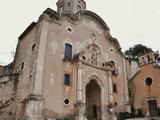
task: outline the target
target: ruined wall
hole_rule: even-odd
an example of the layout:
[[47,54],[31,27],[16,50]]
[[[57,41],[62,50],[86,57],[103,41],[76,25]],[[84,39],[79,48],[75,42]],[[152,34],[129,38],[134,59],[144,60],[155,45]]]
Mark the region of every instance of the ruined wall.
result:
[[[19,73],[19,77],[18,90],[16,96],[17,102],[19,103],[23,103],[23,101],[27,98],[30,91],[31,86],[32,82],[32,77],[33,59],[33,55],[35,50],[36,44],[35,39],[36,41],[36,27],[35,27],[27,33],[28,34],[24,36],[23,39],[20,39],[17,46],[15,59],[14,72],[15,73]],[[24,108],[20,106],[23,104],[17,104],[17,117],[19,117],[19,112],[20,114],[22,110],[23,111]]]
[[16,98],[15,96],[17,91],[18,79],[18,75],[16,74],[11,74],[13,75],[5,76],[1,76],[0,79],[0,97],[1,95],[0,100],[0,118],[3,119],[8,119],[14,116],[16,109]]

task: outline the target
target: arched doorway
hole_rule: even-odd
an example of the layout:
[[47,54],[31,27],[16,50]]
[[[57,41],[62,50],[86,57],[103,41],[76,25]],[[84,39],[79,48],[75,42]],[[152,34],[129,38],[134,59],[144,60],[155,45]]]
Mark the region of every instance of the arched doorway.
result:
[[87,84],[86,89],[86,112],[87,120],[100,120],[101,118],[101,90],[99,86],[97,84],[95,80],[92,80]]

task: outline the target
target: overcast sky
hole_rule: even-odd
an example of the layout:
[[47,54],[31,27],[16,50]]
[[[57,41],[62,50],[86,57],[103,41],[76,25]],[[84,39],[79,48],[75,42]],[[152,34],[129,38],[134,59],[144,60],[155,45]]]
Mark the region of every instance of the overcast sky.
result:
[[[106,23],[110,29],[112,36],[117,38],[119,41],[123,51],[136,44],[140,43],[152,48],[154,50],[160,50],[159,45],[160,47],[160,41],[159,43],[160,37],[160,9],[159,4],[160,6],[160,0],[85,0],[87,4],[87,9],[92,11],[98,14]],[[20,35],[32,21],[37,21],[39,17],[46,8],[50,8],[56,10],[56,4],[57,0],[3,0],[0,4],[0,13],[1,17],[0,22],[0,64],[7,64],[13,60],[13,56],[12,52],[15,52],[16,47],[18,39]]]

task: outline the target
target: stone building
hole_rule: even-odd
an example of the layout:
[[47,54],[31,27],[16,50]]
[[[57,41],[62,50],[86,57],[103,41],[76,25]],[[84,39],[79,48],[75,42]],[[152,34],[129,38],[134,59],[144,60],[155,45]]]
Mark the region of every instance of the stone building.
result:
[[57,3],[57,12],[49,8],[44,11],[37,22],[31,23],[29,27],[20,35],[16,51],[16,54],[13,62],[7,66],[0,66],[0,97],[0,117],[3,118],[7,117],[10,118],[19,118],[20,120],[27,119],[31,120],[52,119],[52,120],[72,117],[75,120],[85,120],[86,118],[89,120],[109,120],[115,117],[115,113],[130,111],[128,92],[126,68],[126,61],[118,41],[110,35],[110,30],[104,21],[97,14],[87,10],[85,1],[81,0],[59,0]]
[[147,53],[138,57],[139,70],[138,68],[136,74],[134,74],[129,82],[131,93],[131,102],[135,110],[141,114],[152,117],[155,116],[159,116],[160,98],[160,67],[159,63],[160,59],[159,57],[156,61],[154,52],[151,52]]

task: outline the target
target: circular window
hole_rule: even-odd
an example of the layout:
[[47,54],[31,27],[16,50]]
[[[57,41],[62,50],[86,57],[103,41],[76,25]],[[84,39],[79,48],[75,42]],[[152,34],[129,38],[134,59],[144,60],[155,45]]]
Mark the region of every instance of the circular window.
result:
[[64,102],[64,104],[68,105],[69,103],[69,99],[65,99]]
[[152,78],[148,77],[145,79],[145,83],[148,87],[149,86],[151,85],[153,81]]
[[66,29],[70,32],[72,32],[72,29],[70,28]]
[[68,33],[72,33],[73,30],[72,29],[70,26],[67,26],[66,29]]

